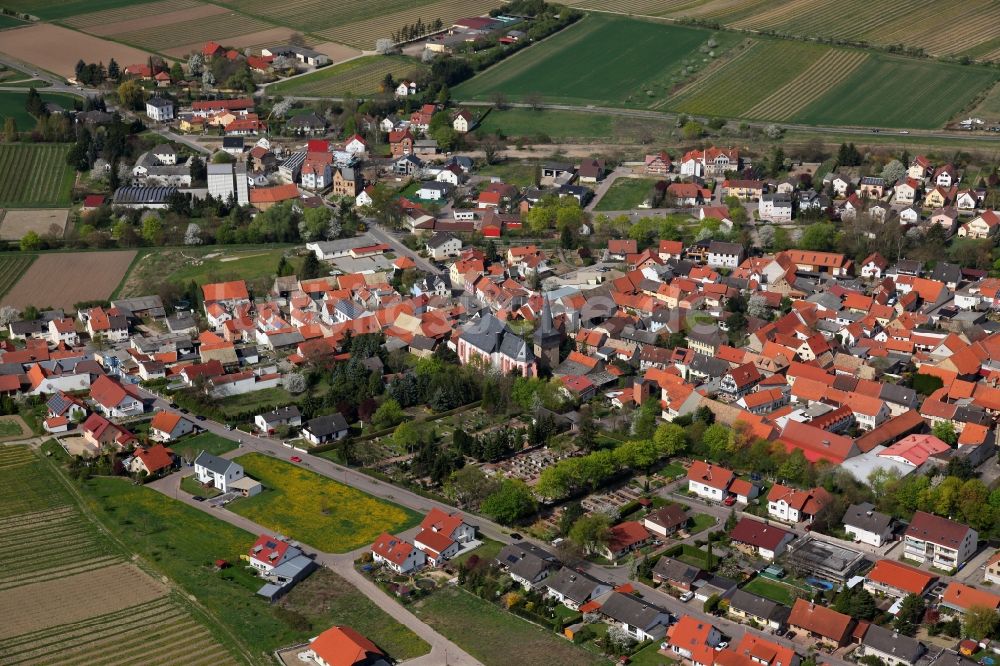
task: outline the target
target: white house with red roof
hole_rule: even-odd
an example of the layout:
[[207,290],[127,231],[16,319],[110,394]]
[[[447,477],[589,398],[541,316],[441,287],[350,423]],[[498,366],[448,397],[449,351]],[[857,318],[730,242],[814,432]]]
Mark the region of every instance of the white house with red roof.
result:
[[965,563],[976,551],[978,540],[978,532],[964,524],[918,510],[914,515],[904,535],[904,545],[902,556],[920,563],[929,562],[933,566],[946,571],[956,569]]
[[192,422],[177,412],[161,411],[155,414],[150,424],[150,438],[155,441],[162,442],[170,442],[194,431],[195,427]]
[[344,143],[344,149],[347,153],[354,154],[364,154],[368,148],[368,143],[360,134],[354,134]]
[[414,545],[399,537],[383,532],[372,545],[372,554],[375,561],[401,574],[405,574],[423,567],[427,561],[424,551],[415,547]]
[[135,443],[136,439],[133,434],[97,413],[90,415],[86,421],[81,425],[81,431],[85,440],[90,444],[98,454],[107,446],[120,451]]
[[72,318],[52,319],[48,324],[48,339],[51,344],[56,345],[62,343],[68,346],[76,346],[80,344],[80,338],[78,333],[75,328],[75,324]]
[[249,550],[249,561],[251,566],[263,574],[267,574],[280,565],[303,554],[301,550],[276,537],[264,534],[260,536]]
[[124,385],[103,375],[96,379],[90,387],[90,397],[100,412],[109,418],[122,418],[142,414],[144,410],[144,404],[136,386],[129,384]]
[[716,627],[707,621],[688,615],[684,615],[673,625],[667,630],[666,639],[667,650],[678,657],[687,660],[696,665],[711,666],[715,663],[715,647],[719,645],[722,639],[722,634]]
[[475,527],[465,522],[462,516],[457,512],[449,514],[437,508],[433,508],[420,524],[421,530],[414,539],[414,544],[416,548],[424,552],[428,560],[432,565],[437,566],[459,553],[467,544],[471,545],[475,540],[476,532]]
[[734,479],[734,473],[726,468],[701,461],[694,460],[688,470],[687,475],[689,492],[709,500],[721,501],[727,496],[730,486]]

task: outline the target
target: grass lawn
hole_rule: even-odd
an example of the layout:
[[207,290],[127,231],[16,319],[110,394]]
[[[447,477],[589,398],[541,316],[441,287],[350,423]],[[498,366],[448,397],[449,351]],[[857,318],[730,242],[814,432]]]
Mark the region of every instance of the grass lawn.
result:
[[247,394],[228,397],[220,400],[218,404],[220,410],[227,415],[234,415],[251,410],[257,410],[264,411],[282,407],[291,404],[296,400],[285,388],[275,387],[252,392]]
[[[279,604],[271,605],[254,594],[263,582],[241,564],[240,556],[247,553],[256,536],[214,518],[199,510],[168,498],[149,488],[134,485],[127,479],[93,478],[82,486],[85,501],[117,538],[150,561],[208,609],[222,625],[237,635],[255,657],[255,663],[271,663],[270,652],[277,648],[304,641],[335,624],[349,624],[401,660],[428,652],[420,639],[390,617],[333,572],[319,570],[289,593]],[[290,606],[306,618],[306,627],[293,629],[290,618],[281,609]],[[215,559],[225,559],[235,565],[220,572],[211,567]],[[397,644],[403,648],[399,654],[392,651]],[[317,588],[324,590],[321,596],[315,592]]]
[[237,444],[230,440],[210,432],[204,432],[197,435],[181,440],[171,447],[177,452],[189,450],[196,456],[201,450],[217,456],[237,448]]
[[463,554],[451,561],[456,567],[465,562],[474,555],[478,557],[480,561],[492,562],[502,549],[504,544],[499,542],[482,536],[482,545],[472,551]]
[[385,502],[309,470],[259,453],[249,453],[234,459],[244,466],[246,474],[260,481],[266,489],[255,497],[236,500],[228,506],[231,510],[275,531],[292,537],[322,551],[336,553],[347,552],[371,543],[383,531],[396,533],[417,525],[422,517],[413,511]]
[[494,110],[485,116],[477,132],[488,133],[497,133],[509,137],[525,137],[532,138],[544,135],[556,141],[562,141],[570,138],[587,139],[605,137],[611,134],[614,120],[612,116],[602,114],[548,109],[536,111],[531,109],[514,108],[501,111]]
[[13,437],[22,434],[22,429],[19,423],[11,420],[0,420],[0,438]]
[[797,596],[791,587],[780,582],[770,579],[758,576],[742,588],[746,591],[789,606],[793,605]]
[[[17,127],[20,132],[29,132],[34,129],[37,120],[25,111],[25,104],[27,97],[27,89],[23,92],[17,91],[0,91],[0,126],[7,117],[13,117],[17,123]],[[69,110],[73,110],[75,97],[64,94],[43,92],[39,93],[45,102],[53,102]]]
[[[696,566],[702,569],[709,570],[713,568],[713,564],[709,559],[708,553],[692,545],[686,544],[682,544],[678,547],[672,548],[665,552],[668,555],[691,565]],[[712,560],[717,558],[713,555]]]
[[0,28],[19,27],[27,25],[27,23],[11,16],[5,15],[0,14]]
[[706,530],[716,525],[716,520],[712,515],[698,513],[692,516],[692,523],[688,533],[692,534],[696,534]]
[[659,654],[659,649],[660,641],[655,641],[638,652],[630,656],[629,664],[633,666],[661,666],[678,663],[676,661]]
[[[149,250],[138,257],[123,280],[119,296],[124,297],[153,293],[164,280],[186,286],[193,281],[199,285],[232,280],[245,280],[251,283],[257,282],[259,287],[270,287],[282,256],[288,251],[288,247],[275,247],[271,245],[244,249],[235,249],[218,247],[177,250]],[[297,266],[300,260],[291,256],[288,260],[293,266]]]
[[199,496],[207,498],[212,498],[218,496],[222,492],[215,488],[203,486],[198,480],[195,474],[183,477],[180,483],[180,489],[185,492],[193,496]]
[[511,655],[516,653],[518,664],[546,664],[550,666],[584,666],[590,664],[608,664],[605,660],[589,653],[551,632],[509,613],[461,589],[450,587],[437,591],[410,607],[420,619],[467,651],[486,666],[506,666],[512,663]]
[[678,463],[673,462],[669,463],[659,470],[659,474],[660,474],[668,478],[674,478],[685,475],[686,471],[683,466]]
[[267,92],[272,95],[291,95],[301,97],[355,95],[368,95],[381,92],[381,86],[387,74],[392,74],[394,80],[411,79],[427,67],[414,59],[404,56],[366,56],[336,65],[322,68],[313,73],[277,83],[268,87]]
[[[697,49],[714,35],[711,31],[608,15],[591,14],[560,32],[516,54],[460,85],[452,91],[456,99],[488,100],[493,93],[501,92],[514,102],[537,93],[548,103],[595,104],[648,108],[660,105],[672,87],[685,78],[681,71],[685,67],[697,68],[704,60]],[[715,38],[732,41],[728,35]],[[629,44],[629,49],[620,49],[621,44]]]
[[657,181],[649,178],[618,178],[601,198],[595,206],[594,211],[616,211],[635,209],[645,200],[650,197],[653,186]]
[[492,165],[485,166],[478,170],[479,175],[490,177],[497,177],[502,179],[506,183],[520,187],[527,187],[535,185],[535,172],[536,168],[535,164],[523,161],[507,160],[507,161]]

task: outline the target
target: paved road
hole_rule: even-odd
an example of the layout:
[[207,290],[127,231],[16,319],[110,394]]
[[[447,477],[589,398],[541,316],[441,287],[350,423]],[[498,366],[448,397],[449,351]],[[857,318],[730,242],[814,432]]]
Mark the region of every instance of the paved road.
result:
[[412,259],[422,271],[428,272],[438,276],[446,272],[438,268],[415,252],[407,247],[394,235],[373,221],[366,221],[368,228],[368,233],[381,242],[392,246],[396,254],[406,256]]
[[[315,553],[315,561],[341,575],[357,589],[392,617],[426,641],[431,647],[431,652],[423,657],[406,662],[414,666],[435,666],[446,663],[458,666],[482,666],[480,662],[453,643],[439,634],[405,608],[393,600],[375,584],[355,570],[353,562],[361,553],[366,552],[367,548],[344,554],[333,554],[320,551],[306,544],[302,544],[306,553]],[[222,507],[215,507],[205,502],[196,502],[185,492],[179,490],[181,474],[175,473],[148,484],[151,488],[185,503],[228,523],[254,534],[272,533],[269,529]]]

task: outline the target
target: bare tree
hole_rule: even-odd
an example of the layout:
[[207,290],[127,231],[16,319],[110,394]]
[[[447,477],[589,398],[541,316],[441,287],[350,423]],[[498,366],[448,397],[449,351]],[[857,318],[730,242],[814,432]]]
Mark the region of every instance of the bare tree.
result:
[[302,34],[298,32],[294,32],[290,34],[288,40],[289,44],[295,46],[305,46],[305,42],[304,38]]
[[524,95],[524,102],[529,105],[531,109],[536,111],[541,110],[543,101],[542,94],[535,92]]
[[499,91],[491,93],[490,100],[493,105],[497,110],[501,110],[506,109],[508,105],[508,101],[506,95]]
[[500,152],[502,146],[495,136],[490,135],[484,138],[480,142],[480,148],[483,150],[485,162],[490,165],[495,164],[503,158]]

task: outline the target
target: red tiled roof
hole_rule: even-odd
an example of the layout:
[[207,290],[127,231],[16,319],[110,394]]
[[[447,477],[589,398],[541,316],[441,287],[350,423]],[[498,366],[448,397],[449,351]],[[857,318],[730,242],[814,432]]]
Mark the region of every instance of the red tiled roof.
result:
[[329,666],[353,666],[360,663],[366,663],[370,655],[376,655],[383,656],[384,654],[375,644],[350,627],[342,626],[335,626],[323,632],[310,643],[310,648]]
[[905,592],[920,595],[937,577],[919,569],[902,564],[893,560],[884,559],[878,561],[870,572],[866,576],[868,580],[901,590]]

